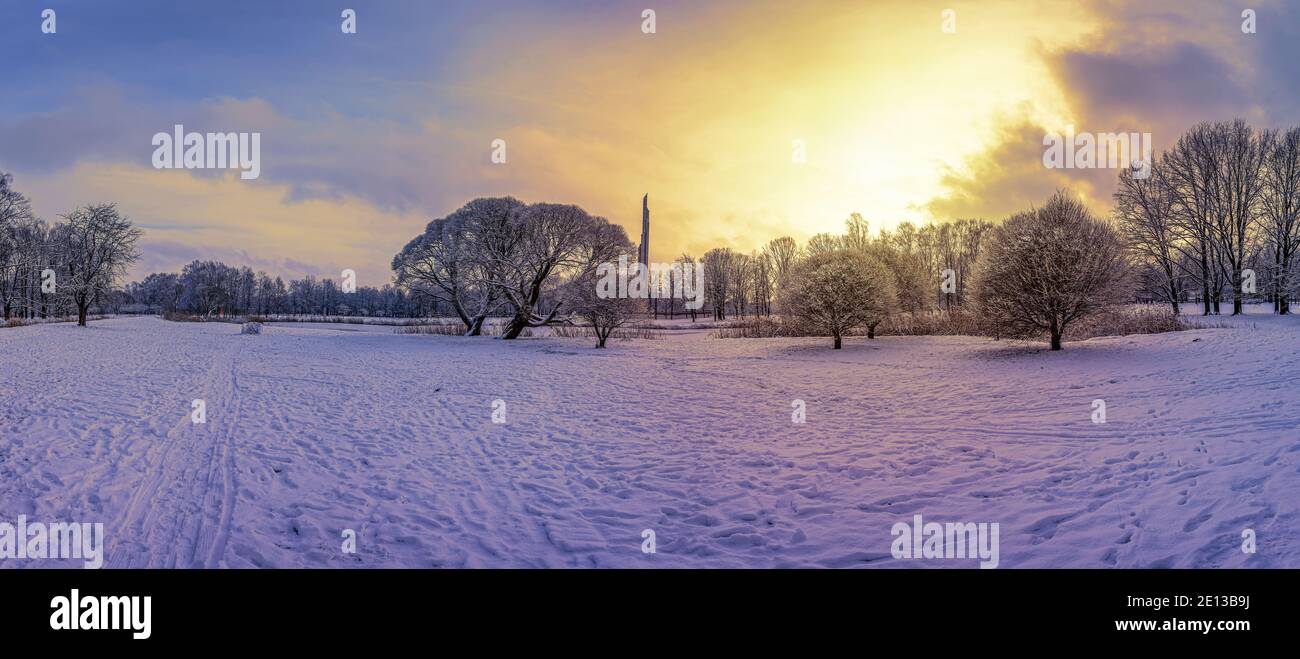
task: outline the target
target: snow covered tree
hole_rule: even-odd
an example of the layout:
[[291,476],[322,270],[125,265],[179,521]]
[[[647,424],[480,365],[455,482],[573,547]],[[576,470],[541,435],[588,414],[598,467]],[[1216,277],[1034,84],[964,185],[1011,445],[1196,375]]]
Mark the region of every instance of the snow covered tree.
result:
[[423,233],[412,240],[393,258],[392,265],[398,285],[449,305],[467,328],[466,336],[479,336],[486,317],[501,306],[502,288],[493,281],[494,270],[503,262],[502,255],[510,255],[516,243],[510,232],[511,214],[525,204],[511,197],[474,199],[447,217],[430,221]]
[[598,264],[615,260],[627,240],[625,230],[601,217],[593,217],[576,205],[538,203],[512,209],[505,223],[483,236],[473,252],[483,265],[489,284],[499,291],[512,312],[500,338],[507,340],[517,338],[525,328],[543,326],[553,322],[564,303],[560,300],[545,314],[540,307],[542,296],[561,280],[581,278],[595,269]]
[[770,262],[773,272],[773,287],[779,289],[786,274],[797,259],[800,250],[795,240],[788,236],[782,236],[768,242],[762,251]]
[[[892,279],[895,296],[889,308],[889,313],[902,312],[915,313],[929,309],[933,278],[925,269],[919,257],[901,250],[882,237],[868,242],[862,252],[886,267]],[[875,331],[878,324],[886,319],[888,315],[881,315],[874,321],[867,324],[868,338],[875,338]]]
[[139,256],[135,246],[142,232],[118,212],[115,203],[86,205],[64,216],[66,223],[57,227],[58,241],[63,258],[63,272],[57,282],[58,292],[72,301],[77,310],[79,326],[85,326],[89,307],[102,296],[110,292],[115,282]]
[[173,311],[177,308],[183,291],[179,276],[173,273],[152,273],[140,282],[136,288],[138,299],[137,301],[151,308],[155,308],[164,313]]
[[834,349],[841,349],[843,335],[854,328],[874,324],[887,316],[895,306],[897,295],[891,274],[884,264],[858,250],[839,249],[816,252],[792,266],[780,295],[780,304],[785,314],[832,336]]
[[731,297],[730,288],[731,279],[730,274],[734,271],[737,254],[730,248],[725,247],[711,249],[702,256],[699,266],[703,269],[706,306],[713,310],[713,320],[718,321],[726,319],[726,304]]
[[233,284],[235,269],[217,261],[200,261],[196,260],[184,266],[178,280],[181,290],[178,300],[179,305],[192,312],[199,313],[209,316],[223,310],[231,310],[233,303]]
[[992,231],[982,248],[976,268],[974,291],[975,302],[985,321],[1001,335],[1029,337],[1048,333],[1052,350],[1061,350],[1061,336],[1070,324],[1110,305],[1124,302],[1129,294],[1129,277],[1122,238],[1111,227],[1095,218],[1079,200],[1064,191],[1058,191],[1043,207],[1014,215]]
[[1243,314],[1243,271],[1252,246],[1252,229],[1258,220],[1266,181],[1264,163],[1273,146],[1274,133],[1257,131],[1238,118],[1232,122],[1221,122],[1214,124],[1212,145],[1218,164],[1216,207],[1214,226],[1220,254],[1228,273],[1233,291],[1233,315]]

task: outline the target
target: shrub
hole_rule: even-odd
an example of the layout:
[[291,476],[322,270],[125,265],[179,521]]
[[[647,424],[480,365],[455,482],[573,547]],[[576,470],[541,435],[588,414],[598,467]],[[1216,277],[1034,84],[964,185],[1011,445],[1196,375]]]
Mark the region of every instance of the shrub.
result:
[[1120,336],[1136,334],[1149,334],[1179,331],[1189,329],[1188,325],[1167,306],[1132,305],[1121,307],[1109,308],[1088,317],[1071,327],[1066,336],[1071,340],[1081,340],[1101,336]]
[[467,330],[466,326],[462,323],[457,323],[399,326],[395,327],[394,334],[446,335],[444,336],[463,336]]
[[[433,335],[448,336],[466,336],[467,328],[462,322],[450,322],[445,323],[398,326],[393,329],[395,334]],[[482,336],[501,336],[504,326],[498,324],[494,325],[485,325],[482,329]],[[525,328],[519,336],[526,337],[533,336],[532,328]]]

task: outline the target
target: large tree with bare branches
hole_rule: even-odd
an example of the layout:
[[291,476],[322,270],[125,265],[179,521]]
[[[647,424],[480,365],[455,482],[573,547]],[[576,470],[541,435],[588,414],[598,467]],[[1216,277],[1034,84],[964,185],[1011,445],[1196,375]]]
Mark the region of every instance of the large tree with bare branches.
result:
[[502,333],[502,339],[516,339],[525,328],[542,326],[554,322],[564,303],[558,300],[548,312],[539,307],[543,294],[562,281],[583,278],[601,263],[616,260],[628,240],[624,230],[600,217],[593,217],[576,205],[537,203],[513,209],[504,225],[495,229],[496,234],[485,236],[475,253],[482,260],[489,284],[499,290],[512,313]]
[[1134,176],[1135,170],[1126,169],[1121,172],[1117,190],[1114,195],[1115,205],[1114,213],[1127,246],[1143,264],[1157,271],[1161,277],[1158,289],[1171,305],[1175,315],[1179,314],[1179,283],[1180,255],[1179,246],[1185,237],[1174,213],[1174,195],[1164,162],[1158,161],[1151,163],[1150,174],[1146,178]]
[[392,265],[397,283],[414,292],[442,302],[451,307],[465,326],[467,336],[479,335],[487,317],[501,306],[503,296],[500,287],[494,283],[493,270],[497,262],[489,254],[510,253],[517,239],[508,229],[512,212],[525,205],[512,197],[474,199],[447,217],[431,220],[423,233],[413,239],[394,257]]
[[63,272],[58,273],[57,284],[58,293],[70,299],[77,309],[79,326],[85,326],[89,307],[101,297],[111,291],[115,282],[139,256],[136,244],[142,232],[118,211],[114,203],[85,205],[62,217],[66,221],[55,228],[55,242],[59,247]]

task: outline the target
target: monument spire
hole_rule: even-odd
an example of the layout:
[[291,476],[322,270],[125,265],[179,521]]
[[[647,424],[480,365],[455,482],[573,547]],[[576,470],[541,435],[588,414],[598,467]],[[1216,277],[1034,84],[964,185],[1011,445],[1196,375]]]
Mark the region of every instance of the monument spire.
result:
[[639,262],[648,266],[649,260],[649,241],[650,223],[648,205],[648,192],[643,197],[642,220],[642,229],[638,255]]

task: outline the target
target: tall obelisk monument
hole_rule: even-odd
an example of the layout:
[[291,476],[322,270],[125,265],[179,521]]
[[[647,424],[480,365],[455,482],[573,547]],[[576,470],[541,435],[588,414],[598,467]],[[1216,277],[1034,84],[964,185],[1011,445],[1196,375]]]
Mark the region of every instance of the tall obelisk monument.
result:
[[[649,278],[649,237],[650,225],[648,205],[648,192],[643,196],[642,219],[642,230],[638,254],[638,261],[641,265],[641,271],[645,277]],[[647,300],[647,309],[653,313],[657,311],[657,301],[653,297],[653,286],[652,284],[650,299]]]
[[644,267],[648,267],[649,261],[649,237],[650,225],[648,205],[648,193],[643,196],[642,223],[642,229],[638,256],[638,260]]

